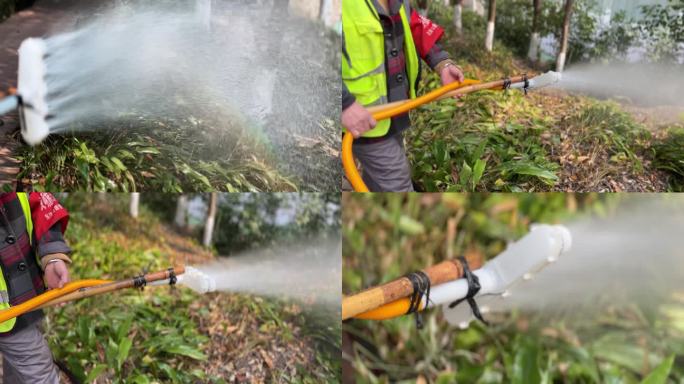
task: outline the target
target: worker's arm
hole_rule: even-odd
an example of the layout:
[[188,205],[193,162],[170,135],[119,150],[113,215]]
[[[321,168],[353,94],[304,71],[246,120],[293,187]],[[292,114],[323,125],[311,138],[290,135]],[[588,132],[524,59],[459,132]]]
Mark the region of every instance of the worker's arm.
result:
[[71,261],[68,255],[72,252],[64,240],[60,222],[52,226],[38,241],[37,251],[45,277],[45,281],[49,289],[62,288],[69,280],[69,274],[67,266]]
[[69,256],[71,250],[64,239],[63,234],[67,227],[69,215],[67,211],[56,199],[51,193],[29,193],[29,201],[33,225],[33,234],[35,241],[35,251],[40,261],[47,286],[51,289],[60,288],[69,281],[69,276],[67,264],[71,263]]

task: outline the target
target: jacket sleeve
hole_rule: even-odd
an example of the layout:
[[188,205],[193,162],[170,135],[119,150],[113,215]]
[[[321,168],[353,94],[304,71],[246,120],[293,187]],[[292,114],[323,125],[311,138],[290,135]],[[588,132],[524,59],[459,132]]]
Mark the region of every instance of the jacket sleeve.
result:
[[449,59],[449,55],[438,43],[439,39],[443,36],[444,32],[443,28],[431,21],[414,10],[411,10],[410,24],[412,36],[419,55],[433,70],[439,62]]
[[346,85],[346,84],[343,83],[342,96],[342,110],[343,110],[347,109],[350,105],[354,103],[356,100],[355,96],[350,92]]
[[61,223],[56,223],[52,227],[41,236],[37,241],[37,252],[40,259],[48,255],[60,253],[65,254],[70,254],[71,250],[64,239],[61,229]]

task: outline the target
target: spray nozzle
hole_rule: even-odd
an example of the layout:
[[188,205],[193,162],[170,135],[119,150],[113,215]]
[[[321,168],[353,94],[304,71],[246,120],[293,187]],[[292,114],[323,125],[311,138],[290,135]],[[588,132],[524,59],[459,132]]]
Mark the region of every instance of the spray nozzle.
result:
[[216,281],[212,277],[197,269],[189,266],[185,268],[185,273],[176,277],[177,281],[177,284],[184,285],[193,290],[201,294],[216,291]]
[[21,132],[24,139],[29,145],[35,145],[41,142],[48,136],[49,131],[46,119],[48,114],[47,97],[46,68],[44,59],[46,48],[44,40],[37,38],[30,38],[23,41],[18,51],[19,56],[18,79],[18,104],[21,122]]
[[[483,267],[472,272],[478,277],[481,287],[476,296],[483,313],[495,306],[497,300],[505,300],[506,296],[510,295],[510,289],[515,286],[531,279],[545,267],[554,262],[569,251],[572,244],[570,231],[565,227],[560,225],[532,225],[528,234],[516,242],[511,244],[504,252],[486,263]],[[437,304],[457,300],[467,296],[468,285],[463,278],[455,281],[434,287],[430,298]],[[462,326],[470,322],[473,317],[473,312],[469,307],[461,305],[450,308],[448,304],[443,306],[445,316],[450,323]]]

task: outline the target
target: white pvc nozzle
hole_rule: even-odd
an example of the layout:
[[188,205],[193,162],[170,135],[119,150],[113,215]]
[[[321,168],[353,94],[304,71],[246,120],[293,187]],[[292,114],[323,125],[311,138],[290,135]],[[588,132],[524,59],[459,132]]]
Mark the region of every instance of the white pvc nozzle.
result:
[[18,77],[18,95],[22,97],[23,105],[20,112],[22,116],[22,123],[21,132],[24,139],[29,145],[35,145],[43,141],[48,135],[49,131],[46,119],[48,112],[47,102],[46,98],[47,94],[47,85],[45,80],[46,68],[44,58],[46,50],[45,42],[41,39],[37,38],[30,38],[23,41],[18,51],[19,56]]
[[[551,71],[549,71],[543,74],[529,79],[529,84],[528,89],[537,89],[546,87],[552,85],[561,81],[562,77],[562,73]],[[521,89],[525,86],[524,82],[520,82],[512,85],[511,84],[511,88],[516,88]]]
[[535,77],[529,80],[529,87],[533,89],[541,88],[549,86],[559,82],[562,78],[562,74],[559,72],[549,71],[541,75]]
[[[478,277],[481,287],[477,295],[480,308],[488,307],[495,308],[495,300],[503,300],[510,295],[509,289],[522,281],[528,280],[550,263],[569,251],[571,246],[571,234],[566,227],[559,225],[533,225],[529,233],[518,241],[512,244],[502,253],[488,262],[481,268],[472,272]],[[443,309],[446,317],[450,324],[460,325],[470,322],[473,317],[470,307],[464,304],[449,309],[448,304],[463,298],[468,294],[468,283],[464,278],[433,287],[430,296],[430,306],[444,304]]]
[[187,266],[183,274],[177,277],[177,284],[181,284],[201,294],[216,291],[216,281],[211,277],[195,268]]

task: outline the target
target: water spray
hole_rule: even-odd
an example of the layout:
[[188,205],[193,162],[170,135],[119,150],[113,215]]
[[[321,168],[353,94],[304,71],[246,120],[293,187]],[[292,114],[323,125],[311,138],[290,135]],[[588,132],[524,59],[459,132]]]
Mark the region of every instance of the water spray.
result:
[[[425,104],[451,97],[460,96],[484,90],[499,90],[520,89],[526,93],[530,90],[543,88],[559,82],[561,78],[561,73],[550,71],[546,73],[531,78],[526,75],[517,76],[496,81],[482,83],[478,80],[466,79],[462,82],[456,82],[446,85],[418,98],[380,105],[368,108],[374,119],[378,121],[398,116]],[[342,145],[342,159],[345,175],[356,192],[369,192],[356,167],[352,149],[354,137],[348,132],[344,133]]]
[[75,300],[129,288],[141,289],[148,285],[152,286],[165,285],[175,285],[180,284],[188,287],[201,294],[216,291],[216,282],[209,276],[194,268],[181,266],[158,272],[140,275],[132,278],[117,281],[90,279],[74,281],[67,284],[62,288],[50,290],[27,301],[0,312],[0,323],[4,322],[28,312]]
[[[509,245],[506,250],[480,267],[477,261],[462,259],[456,260],[449,260],[382,285],[368,289],[355,295],[344,297],[342,304],[342,320],[353,318],[372,320],[384,320],[442,305],[446,317],[450,324],[465,328],[474,317],[483,320],[482,314],[489,312],[489,304],[496,300],[505,300],[510,294],[510,289],[531,279],[548,265],[555,262],[570,250],[572,239],[569,229],[560,225],[533,225],[529,233],[518,241]],[[469,306],[458,305],[467,300]]]

